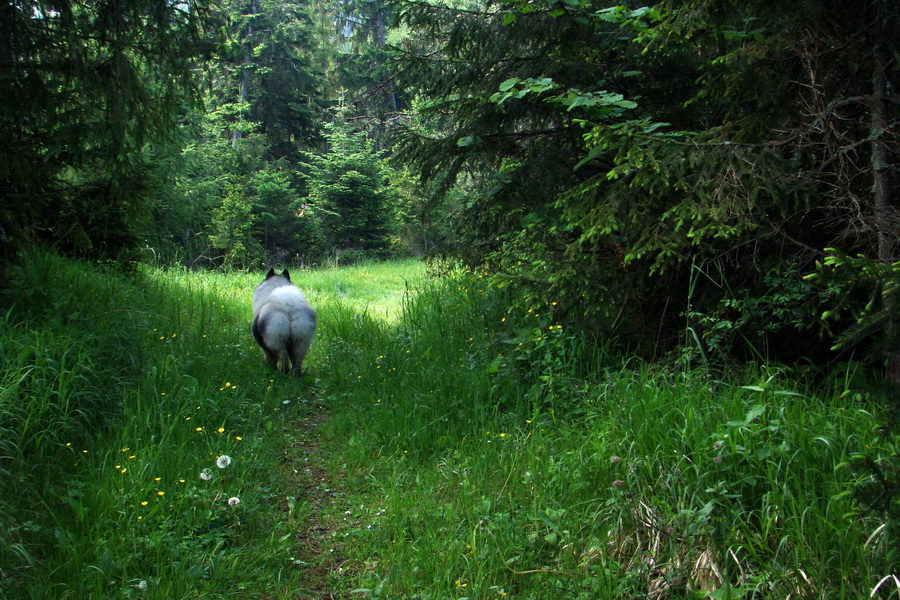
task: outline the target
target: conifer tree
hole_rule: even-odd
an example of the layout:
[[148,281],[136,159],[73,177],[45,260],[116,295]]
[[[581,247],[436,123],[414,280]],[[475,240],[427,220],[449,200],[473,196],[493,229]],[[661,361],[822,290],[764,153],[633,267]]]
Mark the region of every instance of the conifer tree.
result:
[[383,152],[376,151],[373,143],[364,132],[355,131],[343,111],[339,111],[334,122],[326,128],[327,152],[323,154],[309,154],[307,165],[307,185],[310,191],[309,200],[319,219],[326,247],[330,250],[356,250],[372,255],[382,254],[389,249],[393,223],[392,208],[393,197],[387,183],[391,173],[383,158]]
[[396,64],[401,85],[423,107],[418,121],[410,121],[396,150],[426,178],[449,190],[463,181],[474,187],[453,250],[472,264],[491,264],[528,299],[558,303],[560,313],[601,335],[626,334],[652,352],[662,340],[677,341],[686,317],[701,339],[701,350],[733,348],[737,339],[786,358],[828,350],[812,332],[817,322],[816,294],[802,277],[832,245],[893,261],[898,230],[890,177],[897,167],[897,93],[883,83],[898,79],[897,8],[879,0],[860,5],[692,2],[659,2],[643,8],[583,2],[492,2],[469,8],[417,1],[401,2],[400,23],[411,31]]

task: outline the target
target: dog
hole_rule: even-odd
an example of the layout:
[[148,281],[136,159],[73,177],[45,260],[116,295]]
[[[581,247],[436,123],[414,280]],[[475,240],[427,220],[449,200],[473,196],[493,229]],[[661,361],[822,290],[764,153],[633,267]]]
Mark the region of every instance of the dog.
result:
[[289,373],[292,369],[295,376],[300,377],[302,373],[302,363],[312,344],[317,322],[316,312],[309,303],[300,289],[292,283],[287,268],[280,274],[276,274],[274,269],[270,269],[266,277],[254,291],[252,300],[253,310],[252,335],[264,352],[268,363],[283,373]]

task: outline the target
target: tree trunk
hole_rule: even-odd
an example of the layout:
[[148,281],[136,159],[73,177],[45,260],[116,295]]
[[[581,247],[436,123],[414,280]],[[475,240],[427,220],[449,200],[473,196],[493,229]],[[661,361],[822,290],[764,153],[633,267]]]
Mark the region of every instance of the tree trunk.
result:
[[[386,28],[382,4],[379,3],[376,15],[376,23],[379,48],[383,49],[386,44]],[[398,102],[393,79],[388,80],[388,99],[395,114],[398,110]]]
[[[872,151],[871,164],[873,175],[873,198],[878,239],[878,260],[889,265],[897,260],[897,243],[892,203],[890,150],[887,143],[889,116],[888,118],[889,89],[887,75],[889,57],[888,50],[883,43],[884,31],[878,31],[882,34],[874,50],[873,83],[873,92],[870,99]],[[894,289],[882,289],[882,300],[889,317],[886,334],[888,349],[886,376],[889,385],[900,389],[900,324],[896,315],[900,310],[899,306],[891,306],[898,302]]]
[[[247,104],[249,100],[249,93],[252,74],[253,48],[253,32],[254,34],[253,19],[259,13],[258,0],[251,0],[249,7],[249,16],[243,51],[243,61],[241,83],[239,93],[239,101],[242,106]],[[242,137],[242,132],[238,129],[234,129],[232,139],[232,146],[235,146]]]
[[873,190],[878,236],[878,256],[881,261],[893,263],[896,259],[896,237],[893,225],[893,216],[891,190],[890,153],[886,138],[888,134],[888,86],[886,73],[888,58],[888,52],[884,46],[875,48],[874,55],[873,92],[871,99],[871,113],[872,117],[871,134],[873,142],[872,150]]

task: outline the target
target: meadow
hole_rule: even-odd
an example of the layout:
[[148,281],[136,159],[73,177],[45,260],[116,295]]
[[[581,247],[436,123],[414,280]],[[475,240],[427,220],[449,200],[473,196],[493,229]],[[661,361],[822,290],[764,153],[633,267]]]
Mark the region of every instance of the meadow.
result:
[[861,512],[850,493],[865,475],[849,466],[858,453],[889,454],[889,441],[877,435],[884,416],[863,397],[847,393],[857,375],[849,366],[814,387],[787,369],[758,365],[734,376],[705,369],[650,365],[582,339],[548,318],[549,306],[520,311],[476,274],[430,278],[421,262],[401,261],[291,274],[319,312],[319,333],[299,381],[268,370],[249,333],[250,295],[262,274],[195,272],[146,268],[128,276],[46,254],[34,254],[13,270],[0,299],[0,598],[592,598],[845,598],[898,596],[896,543],[889,522],[876,512]]

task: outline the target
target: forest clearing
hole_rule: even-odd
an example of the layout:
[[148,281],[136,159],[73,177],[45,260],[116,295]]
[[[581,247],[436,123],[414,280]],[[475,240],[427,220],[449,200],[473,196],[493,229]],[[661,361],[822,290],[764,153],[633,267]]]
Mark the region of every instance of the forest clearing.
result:
[[[852,370],[812,388],[786,369],[752,369],[735,379],[701,368],[661,368],[590,346],[539,312],[517,313],[476,274],[428,278],[422,262],[409,261],[297,272],[292,276],[320,313],[320,329],[300,380],[270,371],[249,334],[249,297],[262,276],[145,269],[132,279],[51,255],[35,255],[18,271],[3,296],[2,461],[0,595],[11,598],[735,598],[862,597],[876,588],[891,568],[893,545],[884,521],[856,509],[850,494],[857,475],[848,463],[859,450],[879,448],[878,420],[868,402],[843,393],[852,386]],[[888,581],[875,596],[896,594],[896,583]]]

